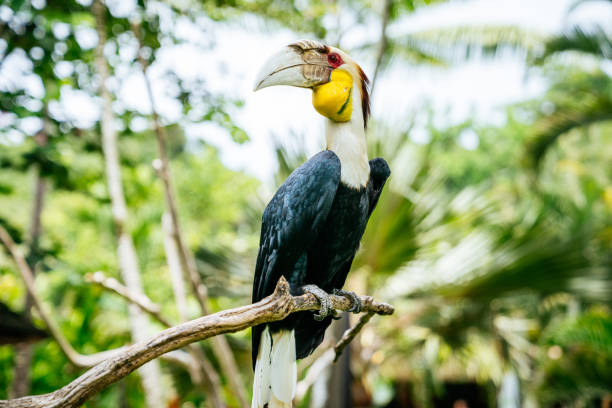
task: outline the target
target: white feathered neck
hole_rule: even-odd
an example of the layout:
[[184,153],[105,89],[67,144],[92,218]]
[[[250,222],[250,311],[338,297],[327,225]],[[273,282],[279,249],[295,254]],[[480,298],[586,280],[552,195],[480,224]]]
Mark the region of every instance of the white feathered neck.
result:
[[351,118],[348,122],[336,122],[326,119],[326,149],[332,151],[339,157],[341,164],[341,181],[350,187],[355,188],[365,187],[368,181],[370,170],[367,152],[363,111],[362,102],[362,85],[354,74],[352,98],[353,112]]

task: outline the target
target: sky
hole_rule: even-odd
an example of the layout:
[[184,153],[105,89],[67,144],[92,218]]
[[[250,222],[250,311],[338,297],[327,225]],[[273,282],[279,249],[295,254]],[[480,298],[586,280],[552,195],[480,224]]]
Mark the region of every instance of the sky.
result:
[[[227,135],[210,125],[195,126],[188,131],[192,137],[202,138],[220,149],[224,162],[232,168],[244,169],[264,180],[269,180],[275,168],[273,149],[274,139],[292,145],[296,134],[301,135],[310,156],[324,147],[324,119],[313,110],[309,90],[287,87],[273,87],[252,93],[253,80],[259,68],[268,56],[297,38],[289,31],[266,33],[232,28],[216,28],[218,42],[213,54],[227,70],[227,77],[215,79],[223,90],[230,83],[237,96],[245,100],[245,106],[234,117],[249,134],[251,142],[238,146]],[[503,124],[505,105],[538,96],[545,90],[546,84],[539,78],[529,75],[523,62],[517,57],[507,56],[499,59],[464,63],[450,69],[426,67],[411,67],[398,62],[381,75],[372,103],[374,115],[377,119],[407,127],[404,119],[409,112],[427,101],[440,113],[442,124],[458,123],[472,115],[483,123]],[[424,8],[390,27],[390,35],[469,24],[514,24],[545,35],[561,31],[566,25],[580,21],[612,21],[610,8],[593,3],[580,7],[569,18],[566,12],[572,0],[477,0],[459,2]],[[418,142],[427,142],[428,136],[416,123],[413,137]],[[478,142],[468,135],[463,142],[467,148],[475,148]],[[373,69],[373,61],[358,61],[371,76]],[[298,146],[303,142],[298,136]],[[182,65],[176,58],[175,64]]]
[[[168,44],[161,48],[149,72],[158,109],[170,121],[181,120],[181,106],[172,98],[173,87],[163,76],[167,70],[175,71],[183,80],[204,80],[208,89],[244,101],[244,107],[231,110],[232,117],[249,135],[250,141],[241,145],[234,143],[226,130],[210,122],[185,124],[189,141],[203,140],[219,149],[223,162],[232,169],[243,170],[267,182],[271,180],[275,169],[274,144],[277,140],[291,147],[305,147],[309,156],[322,149],[324,142],[324,119],[313,110],[310,90],[287,87],[272,87],[253,93],[254,77],[267,57],[300,37],[289,30],[264,28],[260,22],[247,18],[236,24],[221,24],[202,18],[196,24],[186,21],[165,24],[186,42],[178,45]],[[436,68],[429,66],[414,66],[397,61],[380,75],[372,103],[374,116],[387,123],[407,128],[409,113],[426,103],[434,107],[436,123],[443,126],[460,122],[471,116],[481,123],[503,124],[505,105],[538,96],[547,88],[544,80],[530,73],[518,56],[509,54],[495,59],[469,61],[450,68]],[[425,7],[389,27],[390,36],[464,25],[516,25],[542,35],[555,33],[575,22],[612,21],[612,8],[597,2],[589,2],[568,15],[567,10],[573,0],[472,0]],[[144,81],[140,71],[116,64],[116,77],[108,85],[118,95],[117,108],[122,106],[148,114],[150,110]],[[90,97],[84,92],[65,87],[62,91],[61,103],[49,108],[54,115],[73,119],[85,127],[91,126],[100,115],[100,101]],[[365,39],[377,39],[379,28],[377,22],[359,32],[351,31],[343,39],[343,45],[356,44]],[[22,76],[24,68],[18,59],[3,63],[1,81]],[[115,15],[129,15],[135,1],[109,0],[108,4]],[[423,118],[416,117],[411,136],[416,142],[425,143],[428,139]],[[93,47],[97,40],[94,30],[81,30],[76,37],[82,46]],[[477,148],[478,135],[465,133],[458,142],[468,149]],[[361,55],[352,55],[371,77],[375,63]],[[42,86],[26,74],[23,80],[30,87],[33,94],[41,94]],[[58,64],[55,71],[66,76],[79,67]],[[21,126],[34,133],[40,123],[26,120]],[[135,47],[125,46],[119,59],[130,59]],[[62,27],[57,27],[56,36],[62,36]],[[146,127],[146,120],[133,125]]]

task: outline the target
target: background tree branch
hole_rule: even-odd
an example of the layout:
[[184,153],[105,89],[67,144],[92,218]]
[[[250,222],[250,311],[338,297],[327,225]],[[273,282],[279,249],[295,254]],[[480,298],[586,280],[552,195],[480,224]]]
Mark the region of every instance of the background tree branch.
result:
[[381,22],[380,35],[378,47],[376,56],[376,60],[375,67],[370,86],[371,95],[373,95],[375,87],[379,74],[382,69],[383,64],[383,60],[387,51],[388,45],[387,28],[389,23],[391,10],[392,4],[393,6],[392,0],[385,0],[383,7],[381,18]]
[[[193,320],[165,330],[152,337],[125,348],[111,358],[97,365],[69,384],[52,393],[36,396],[32,396],[0,402],[0,408],[56,408],[60,407],[69,408],[77,407],[104,388],[124,377],[142,365],[167,352],[178,349],[194,342],[222,334],[239,331],[259,324],[281,320],[291,313],[310,310],[319,310],[320,304],[313,295],[291,296],[288,283],[282,276],[273,294],[254,304],[223,311]],[[371,297],[363,296],[364,311],[385,315],[391,315],[395,310],[391,305],[373,301]],[[330,295],[333,309],[345,311],[351,309],[351,302],[345,297]]]
[[[124,351],[126,347],[122,347],[93,354],[87,355],[77,352],[66,338],[55,321],[47,311],[43,304],[35,288],[34,277],[32,271],[23,255],[6,229],[0,224],[0,240],[6,248],[18,267],[18,270],[23,279],[28,293],[31,297],[36,308],[40,316],[45,323],[51,335],[57,342],[63,352],[73,365],[80,367],[88,368],[93,366]],[[193,362],[189,361],[189,356],[182,352],[178,353],[174,352],[165,356],[167,360],[183,366],[189,370],[193,365]]]
[[[164,247],[169,271],[171,278],[174,296],[179,317],[182,322],[188,321],[185,284],[182,269],[180,263],[176,241],[173,237],[173,224],[169,214],[167,212],[162,215],[162,230],[164,238]],[[211,400],[211,404],[216,408],[222,408],[225,406],[222,401],[221,393],[222,389],[221,378],[200,346],[192,343],[189,347],[189,351],[194,357],[198,373],[203,373],[204,377],[200,379],[200,383],[205,379],[209,396]],[[195,382],[196,377],[192,376]]]
[[82,367],[90,367],[95,365],[123,349],[116,349],[90,355],[83,355],[74,350],[59,328],[59,327],[44,307],[40,298],[35,289],[33,274],[23,255],[16,245],[12,238],[4,227],[0,225],[0,240],[8,250],[16,264],[26,286],[28,292],[32,298],[34,304],[53,338],[57,341],[61,349],[71,362],[77,366]]
[[[167,230],[175,244],[175,253],[178,257],[178,263],[174,267],[180,267],[182,274],[191,285],[192,291],[200,306],[203,315],[209,314],[208,299],[208,292],[198,273],[195,260],[184,239],[178,213],[177,202],[172,183],[167,147],[167,136],[164,128],[162,127],[156,105],[151,82],[148,76],[149,63],[143,56],[142,49],[143,45],[138,24],[132,24],[132,30],[139,43],[138,61],[141,65],[146,88],[151,108],[153,127],[158,145],[159,159],[155,161],[155,169],[162,180],[164,188],[164,194],[169,220]],[[243,408],[250,407],[240,373],[232,350],[224,336],[212,338],[211,345],[214,353],[217,358],[234,394]],[[208,373],[209,377],[214,381],[214,374]],[[168,259],[169,267],[172,260]]]
[[[104,51],[107,42],[106,7],[101,0],[94,0],[91,9],[94,16],[98,42],[95,48],[94,59],[95,69],[100,77],[99,92],[102,99],[102,112],[100,120],[101,137],[107,184],[115,230],[117,245],[117,258],[122,280],[132,293],[143,292],[139,262],[128,222],[129,214],[126,202],[121,174],[118,144],[118,138],[114,123],[115,119],[112,104],[113,98],[108,87],[108,81],[111,76],[110,69]],[[162,390],[161,369],[158,362],[153,362],[140,370],[147,408],[163,408],[165,399]],[[150,331],[148,318],[135,304],[129,304],[128,309],[132,341],[144,340]]]
[[342,337],[336,344],[334,347],[335,356],[333,360],[335,362],[339,359],[344,349],[357,335],[365,325],[373,316],[376,313],[373,311],[369,311],[362,315],[356,325],[345,331]]
[[[190,344],[187,348],[187,354],[174,352],[174,361],[184,366],[189,373],[193,382],[199,386],[206,386],[207,391],[210,393],[211,401],[214,407],[224,407],[219,392],[221,388],[220,380],[214,368],[200,347],[195,344]],[[103,272],[99,271],[92,274],[88,274],[85,278],[89,281],[97,284],[110,291],[114,292],[128,301],[136,305],[166,327],[172,327],[172,325],[161,313],[160,306],[151,301],[147,296],[141,293],[137,294],[131,293],[127,288],[114,278],[105,276]]]
[[115,293],[137,306],[143,311],[147,313],[163,325],[170,328],[172,325],[165,317],[161,315],[161,310],[160,306],[151,301],[149,297],[142,293],[132,293],[127,287],[123,285],[116,279],[111,277],[107,277],[103,272],[99,271],[85,276],[86,280],[99,285],[106,289]]

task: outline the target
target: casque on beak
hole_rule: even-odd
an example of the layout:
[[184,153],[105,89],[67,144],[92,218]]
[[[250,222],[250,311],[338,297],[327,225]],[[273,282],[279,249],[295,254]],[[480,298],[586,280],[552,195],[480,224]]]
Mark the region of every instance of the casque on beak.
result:
[[329,82],[331,73],[333,69],[328,63],[326,54],[319,49],[313,48],[304,49],[302,43],[297,43],[283,48],[280,52],[272,56],[266,61],[256,77],[254,87],[254,91],[264,88],[277,85],[287,85],[306,88],[311,88],[315,86]]

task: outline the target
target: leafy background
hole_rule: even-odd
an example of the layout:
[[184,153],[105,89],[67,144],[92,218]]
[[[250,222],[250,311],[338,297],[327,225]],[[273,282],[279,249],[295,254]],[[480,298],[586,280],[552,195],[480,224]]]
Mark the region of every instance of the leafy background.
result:
[[[142,72],[138,54],[154,68],[158,57],[172,46],[190,42],[205,50],[214,49],[216,38],[205,30],[187,36],[178,29],[187,23],[201,27],[202,21],[226,29],[314,37],[345,48],[370,64],[374,93],[386,74],[420,66],[425,71],[513,55],[528,65],[527,76],[545,84],[539,94],[502,107],[500,123],[481,121],[475,113],[458,121],[444,120],[445,112],[424,100],[394,120],[375,114],[368,131],[369,155],[386,157],[394,173],[370,222],[347,287],[395,304],[397,311],[392,318],[374,318],[351,347],[349,365],[330,367],[298,401],[299,406],[428,407],[609,406],[612,399],[612,148],[612,34],[608,25],[570,23],[572,14],[589,5],[576,2],[567,11],[568,19],[562,31],[551,34],[509,25],[465,25],[405,32],[395,29],[408,17],[433,7],[451,7],[457,2],[394,0],[372,2],[359,0],[296,2],[283,0],[137,1],[127,15],[121,13],[121,2],[107,2],[105,56],[112,70],[114,126],[118,129],[122,177],[130,215],[128,226],[137,251],[145,292],[173,323],[179,320],[165,256],[160,220],[164,211],[163,186],[151,164],[158,156],[150,109],[133,108],[119,89],[122,79]],[[100,138],[100,79],[94,59],[95,23],[88,1],[14,0],[0,4],[0,223],[20,246],[36,274],[36,287],[71,344],[82,353],[93,353],[130,343],[130,324],[125,300],[86,281],[85,274],[100,270],[119,279],[115,237]],[[223,152],[212,143],[190,136],[189,130],[201,125],[212,126],[238,146],[249,148],[249,128],[236,120],[245,104],[231,89],[161,67],[155,77],[162,82],[166,108],[161,114],[185,239],[196,259],[199,274],[209,291],[213,311],[245,304],[250,300],[250,283],[258,242],[260,215],[272,192],[310,152],[303,134],[291,134],[292,143],[271,136],[277,166],[273,177],[262,178],[228,165]],[[46,393],[62,387],[84,371],[71,364],[53,340],[45,339],[34,344],[28,393]],[[211,406],[208,390],[195,386],[187,373],[171,363],[161,362],[166,406]],[[15,311],[26,312],[26,291],[9,253],[0,250],[0,302]],[[140,376],[136,373],[98,394],[86,406],[145,406]],[[0,400],[15,395],[16,348],[0,345]],[[249,331],[228,336],[231,350],[239,364],[246,394],[251,380]],[[199,345],[221,376],[221,394],[227,406],[240,406],[208,342]],[[44,190],[40,234],[32,234],[36,185]],[[71,111],[64,102],[70,96],[90,103],[92,109]],[[328,343],[300,368],[301,380]],[[186,298],[191,318],[200,314],[195,298]],[[351,32],[356,26],[368,34],[355,39]],[[34,309],[34,324],[44,327]],[[325,380],[345,377],[345,384]],[[163,328],[152,320],[151,331]],[[228,73],[223,84],[233,83]]]

